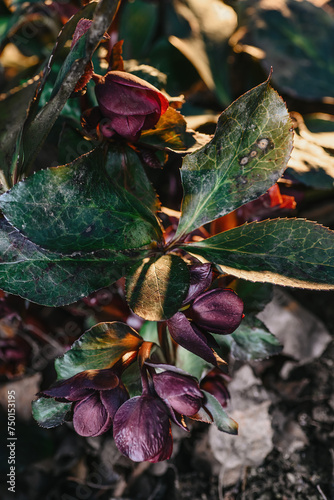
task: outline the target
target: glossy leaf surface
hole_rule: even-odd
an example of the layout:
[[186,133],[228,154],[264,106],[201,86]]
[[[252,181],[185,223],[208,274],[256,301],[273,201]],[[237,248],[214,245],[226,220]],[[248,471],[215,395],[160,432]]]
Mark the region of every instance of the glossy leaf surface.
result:
[[24,298],[37,303],[50,306],[59,306],[72,303],[98,289],[107,286],[116,281],[126,273],[128,268],[145,255],[145,252],[135,251],[128,251],[124,252],[107,250],[90,253],[77,253],[69,255],[65,255],[45,250],[28,240],[8,223],[3,218],[0,222],[0,288],[7,292],[19,295]]
[[32,402],[32,412],[34,419],[38,422],[41,427],[47,428],[51,428],[55,427],[64,423],[67,415],[71,409],[72,403],[65,403],[57,401],[51,398],[46,398],[42,397]]
[[175,255],[163,255],[144,259],[140,265],[132,270],[127,280],[127,299],[131,308],[135,313],[144,318],[151,321],[158,321],[167,319],[174,315],[181,306],[189,288],[189,272],[186,264],[181,258]]
[[256,222],[244,225],[219,234],[195,244],[191,244],[186,247],[189,252],[200,255],[206,259],[218,265],[222,271],[247,280],[273,283],[286,286],[324,290],[334,289],[334,232],[313,222],[302,219],[274,219],[258,223]]
[[266,192],[266,190],[274,184],[284,171],[292,149],[292,136],[290,120],[284,102],[267,81],[242,96],[223,112],[218,121],[216,132],[212,140],[199,150],[186,156],[183,162],[181,173],[184,195],[181,217],[177,233],[179,237],[209,222],[234,210],[243,204],[255,199]]
[[27,179],[15,185],[11,190],[0,197],[0,206],[7,219],[18,229],[35,243],[45,248],[62,252],[89,251],[104,249],[131,249],[149,245],[154,240],[160,238],[160,228],[153,214],[133,196],[115,185],[104,170],[100,151],[96,150],[91,153],[79,158],[70,165],[42,170]]
[[112,367],[115,363],[121,359],[124,354],[138,350],[143,341],[136,331],[124,323],[118,322],[112,322],[108,323],[100,323],[90,329],[83,334],[61,358],[57,358],[55,362],[58,379],[66,379],[71,377],[80,372],[91,369],[103,369]]

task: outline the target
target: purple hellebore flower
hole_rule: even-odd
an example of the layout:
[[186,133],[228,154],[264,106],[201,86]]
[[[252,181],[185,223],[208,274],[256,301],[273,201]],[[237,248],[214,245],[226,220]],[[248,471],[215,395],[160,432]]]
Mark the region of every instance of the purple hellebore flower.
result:
[[114,439],[117,447],[122,453],[134,461],[145,461],[156,462],[165,460],[169,458],[172,452],[173,444],[168,409],[160,399],[148,394],[143,395],[132,398],[124,403],[117,412],[114,419],[113,430]]
[[109,138],[116,133],[128,140],[135,141],[139,138],[142,130],[150,129],[154,127],[158,121],[161,115],[165,113],[169,104],[165,96],[156,88],[144,80],[134,75],[121,71],[109,71],[105,76],[100,78],[95,88],[99,109],[104,119],[100,123],[100,131],[105,137]]
[[111,369],[105,369],[101,370],[89,370],[79,373],[64,381],[57,382],[49,389],[42,391],[39,395],[56,398],[56,400],[73,402],[73,425],[76,432],[83,436],[97,436],[102,434],[107,431],[111,427],[115,414],[118,409],[129,397],[128,392],[118,376]]
[[187,304],[192,301],[191,305],[183,310],[179,311],[167,321],[168,328],[172,337],[178,344],[214,365],[218,364],[209,343],[214,343],[214,338],[210,336],[208,332],[220,334],[228,334],[233,332],[239,325],[243,316],[243,302],[233,290],[219,288],[207,291],[205,291],[211,283],[212,273],[210,264],[196,264],[190,267],[190,285],[188,293],[183,305]]
[[163,400],[174,410],[180,414],[185,415],[190,417],[196,414],[200,409],[202,407],[204,395],[201,391],[197,382],[193,377],[166,370],[166,371],[153,375],[153,380],[154,388],[159,397]]
[[[187,429],[184,423],[180,423],[180,414],[192,417],[196,415],[204,403],[204,395],[200,389],[196,379],[168,365],[146,362],[152,377],[152,381],[143,392],[141,396],[135,397],[125,402],[116,413],[113,426],[114,440],[120,451],[134,461],[145,461],[156,462],[168,459],[172,453],[173,443],[171,431],[171,420],[183,428]],[[165,372],[157,373],[151,367],[166,368]]]

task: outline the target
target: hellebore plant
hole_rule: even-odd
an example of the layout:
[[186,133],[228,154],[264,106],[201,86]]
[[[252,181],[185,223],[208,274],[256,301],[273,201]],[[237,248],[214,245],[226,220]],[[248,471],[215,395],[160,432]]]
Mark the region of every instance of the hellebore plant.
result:
[[[187,418],[215,424],[221,431],[236,434],[238,425],[224,411],[229,397],[225,379],[218,371],[226,368],[229,351],[239,359],[260,359],[281,351],[281,345],[256,316],[263,286],[267,292],[272,284],[322,290],[334,289],[334,231],[304,219],[277,218],[243,224],[235,217],[227,230],[216,231],[226,218],[268,192],[282,176],[292,151],[293,131],[285,104],[268,80],[245,93],[222,112],[213,137],[189,131],[179,109],[183,98],[168,96],[153,67],[147,70],[155,77],[156,87],[131,72],[131,63],[124,64],[119,43],[111,47],[116,31],[113,23],[119,1],[102,0],[88,3],[68,21],[58,38],[53,53],[45,65],[42,78],[38,77],[18,92],[26,107],[6,136],[1,179],[4,187],[0,199],[0,287],[29,301],[51,307],[63,307],[78,301],[87,308],[89,294],[117,282],[129,310],[129,324],[118,321],[101,322],[90,328],[55,363],[58,379],[51,388],[41,391],[33,404],[33,416],[46,429],[73,420],[74,430],[82,436],[97,436],[112,431],[119,450],[133,460],[157,462],[172,456],[172,423],[187,430]],[[180,165],[180,179],[173,180],[175,189],[184,192],[179,214],[160,204],[161,185],[146,168],[147,163],[164,165],[164,175],[171,176],[167,155]],[[41,169],[37,166],[40,149],[48,149],[48,139],[59,135],[59,166]],[[10,97],[3,102],[8,117],[16,113]],[[177,194],[170,188],[165,204]],[[72,161],[67,160],[66,151],[76,152]],[[139,333],[129,325],[136,317]],[[286,207],[296,206],[290,196]],[[176,232],[171,224],[178,219]],[[261,219],[265,207],[261,201]]]

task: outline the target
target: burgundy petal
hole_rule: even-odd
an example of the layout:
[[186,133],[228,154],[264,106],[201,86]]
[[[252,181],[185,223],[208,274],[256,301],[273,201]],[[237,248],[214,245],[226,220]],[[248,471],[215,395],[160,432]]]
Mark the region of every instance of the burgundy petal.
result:
[[101,401],[108,412],[109,416],[113,419],[117,411],[122,404],[129,399],[128,393],[123,384],[111,390],[100,391],[100,395]]
[[194,325],[191,324],[182,312],[177,312],[174,316],[167,321],[167,323],[170,334],[179,345],[199,356],[210,363],[216,366],[217,362],[212,350],[208,345],[208,341],[204,334]]
[[183,302],[183,304],[187,304],[193,300],[210,286],[212,279],[212,266],[209,262],[205,264],[195,264],[189,267],[190,275],[190,283],[188,292],[187,296]]
[[161,399],[167,400],[174,410],[181,414],[189,416],[196,414],[202,405],[203,395],[196,380],[193,377],[177,374],[173,372],[166,371],[153,376],[154,387],[156,392]]
[[81,372],[66,380],[57,382],[50,388],[41,392],[41,395],[59,398],[64,398],[70,401],[76,401],[88,396],[93,392],[90,390],[101,390],[115,388],[119,383],[119,378],[110,369],[106,369],[102,370],[89,370]]
[[115,135],[115,131],[112,126],[111,120],[107,118],[104,118],[99,124],[99,129],[102,135],[105,137],[109,138]]
[[114,82],[106,77],[105,83],[100,83],[95,86],[95,91],[99,106],[103,114],[111,119],[110,113],[115,113],[122,116],[137,115],[146,115],[156,112],[160,114],[161,110],[160,102],[156,99],[154,94],[151,90],[143,88],[129,88]]
[[85,437],[92,436],[97,436],[107,431],[112,426],[112,419],[109,415],[107,410],[101,402],[99,392],[96,392],[87,398],[75,404],[73,415],[73,423],[75,431],[80,435]]
[[134,140],[138,138],[142,129],[143,125],[144,125],[145,117],[140,115],[136,116],[122,116],[114,115],[114,117],[110,119],[110,125],[113,129],[116,132],[120,135],[130,140]]
[[232,333],[239,325],[242,319],[243,313],[243,302],[234,291],[227,289],[216,289],[205,292],[197,297],[190,308],[187,313],[198,326],[213,333],[224,334]]
[[171,441],[171,432],[169,419],[167,413],[167,409],[163,402],[149,395],[141,395],[128,400],[120,407],[115,416],[113,426],[113,432],[116,445],[120,451],[134,461],[151,461],[155,462],[169,458],[172,450]]

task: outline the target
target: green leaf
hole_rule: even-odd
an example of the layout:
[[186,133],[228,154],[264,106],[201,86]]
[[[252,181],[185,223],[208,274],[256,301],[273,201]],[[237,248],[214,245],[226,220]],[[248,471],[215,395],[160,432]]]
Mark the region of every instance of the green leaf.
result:
[[229,230],[197,243],[181,247],[189,252],[203,257],[219,266],[223,272],[246,280],[272,283],[280,285],[322,290],[334,289],[334,232],[313,222],[302,219],[276,219],[259,222],[254,222]]
[[21,132],[26,119],[31,101],[34,96],[38,83],[38,79],[31,83],[21,87],[16,92],[12,92],[4,99],[0,101],[0,114],[1,118],[0,129],[0,163],[1,167],[0,176],[0,183],[1,181],[0,191],[5,191],[11,187],[15,182],[17,159],[18,161],[19,143],[21,136]]
[[144,340],[149,342],[153,342],[159,345],[159,339],[158,334],[157,323],[154,321],[145,321],[141,328],[140,329],[140,334]]
[[144,168],[137,153],[131,147],[114,144],[109,147],[106,162],[106,170],[112,180],[118,185],[124,188],[131,193],[150,209],[155,212],[159,206],[159,202],[155,191],[151,183],[148,178]]
[[208,88],[216,94],[223,106],[227,106],[231,101],[231,92],[229,81],[228,69],[229,67],[228,60],[231,50],[229,43],[229,39],[237,27],[237,15],[231,6],[225,4],[219,0],[207,0],[203,3],[196,0],[184,0],[182,1],[174,2],[173,6],[176,10],[178,16],[190,25],[192,29],[184,33],[184,37],[178,36],[171,36],[170,41],[193,65],[196,69]]
[[204,372],[208,369],[212,369],[214,365],[212,365],[193,353],[183,348],[182,346],[178,345],[177,349],[176,358],[176,366],[181,369],[190,374],[198,379],[202,377]]
[[274,70],[273,82],[283,91],[296,98],[321,101],[325,97],[334,97],[334,17],[321,8],[308,1],[285,0],[279,3],[264,4],[263,2],[251,0],[245,4],[246,8],[245,15],[248,31],[245,39],[246,47],[254,46],[262,50],[264,55],[261,61],[267,71],[272,66]]
[[231,335],[233,340],[231,346],[231,353],[234,358],[243,361],[262,360],[281,352],[283,347],[280,344],[277,338],[272,334],[269,331],[261,321],[252,315],[248,315],[243,320],[238,328]]
[[220,431],[225,432],[229,434],[238,435],[238,424],[233,419],[229,417],[215,397],[206,391],[201,391],[204,393],[206,398],[205,407],[208,409],[212,416],[215,424]]
[[234,289],[238,296],[243,300],[244,304],[244,312],[247,316],[248,313],[257,313],[263,310],[266,305],[272,300],[273,294],[273,285],[269,283],[262,283],[246,281],[238,279],[235,284]]
[[24,130],[22,146],[22,163],[20,166],[21,173],[28,171],[61,111],[68,99],[71,95],[78,81],[84,72],[87,64],[91,59],[104,34],[108,29],[115,15],[121,0],[101,0],[97,5],[94,15],[93,22],[87,35],[85,51],[84,55],[75,61],[72,65],[61,83],[58,91],[40,111],[33,118],[32,116]]
[[146,252],[142,251],[116,251],[106,250],[90,253],[83,253],[77,252],[73,255],[64,255],[42,249],[30,241],[3,219],[0,222],[0,288],[7,292],[19,295],[24,298],[37,303],[49,306],[60,306],[72,303],[94,291],[100,288],[108,286],[126,274],[128,268],[137,261],[142,259]]
[[27,179],[15,185],[11,190],[0,197],[0,206],[5,216],[14,226],[35,243],[45,248],[60,252],[89,251],[104,249],[132,249],[149,245],[161,236],[161,231],[155,216],[133,196],[114,184],[104,169],[100,150],[96,149],[89,154],[81,157],[69,165],[42,170]]
[[274,184],[284,171],[292,149],[292,134],[290,121],[284,102],[266,81],[242,96],[223,112],[218,121],[216,132],[213,138],[207,145],[185,157],[181,171],[184,194],[181,217],[177,233],[178,238],[209,222],[234,210],[243,204],[255,199],[266,192],[266,190]]
[[55,400],[51,398],[46,398],[42,397],[32,402],[32,414],[34,418],[39,424],[41,427],[48,428],[52,428],[60,425],[64,423],[71,409],[72,403],[63,403]]
[[189,288],[189,272],[186,263],[179,256],[168,254],[170,255],[156,256],[144,259],[140,265],[134,267],[127,278],[127,299],[130,307],[136,314],[150,321],[155,321],[166,320],[175,314],[181,306]]
[[111,322],[109,323],[100,323],[85,332],[62,357],[56,359],[55,363],[58,379],[66,379],[71,377],[80,372],[91,369],[103,369],[110,368],[126,354],[132,351],[137,351],[144,340],[138,335],[136,331],[124,323],[118,322]]

